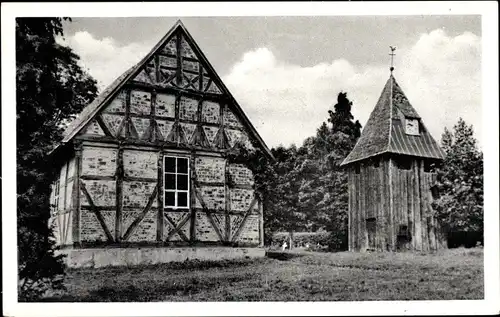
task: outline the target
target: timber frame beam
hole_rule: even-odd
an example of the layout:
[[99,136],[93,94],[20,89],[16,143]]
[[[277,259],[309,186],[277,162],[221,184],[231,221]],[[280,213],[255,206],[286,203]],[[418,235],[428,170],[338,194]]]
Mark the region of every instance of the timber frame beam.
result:
[[158,190],[158,186],[156,185],[148,201],[146,206],[141,213],[132,223],[125,233],[123,237],[123,240],[128,240],[138,226],[141,221],[142,221],[149,211],[154,201],[157,197]]
[[101,213],[98,209],[95,208],[95,205],[91,197],[86,188],[84,183],[81,183],[81,190],[84,195],[89,203],[90,207],[92,211],[96,216],[102,228],[103,229],[107,239],[110,242],[114,242],[115,240],[112,235],[107,226]]
[[73,183],[72,200],[72,240],[74,245],[77,246],[80,244],[80,192],[81,185],[80,176],[82,169],[82,146],[80,142],[75,145],[75,174]]

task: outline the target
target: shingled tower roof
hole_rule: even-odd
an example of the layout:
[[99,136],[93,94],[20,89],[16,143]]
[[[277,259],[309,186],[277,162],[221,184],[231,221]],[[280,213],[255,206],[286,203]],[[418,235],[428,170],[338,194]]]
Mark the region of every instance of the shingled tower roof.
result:
[[[383,89],[380,97],[365,126],[359,139],[354,148],[341,165],[345,165],[385,153],[392,153],[432,159],[444,159],[444,154],[423,123],[419,115],[411,105],[392,74],[391,74]],[[405,133],[404,124],[404,119],[417,119],[419,123],[419,135],[410,135]]]

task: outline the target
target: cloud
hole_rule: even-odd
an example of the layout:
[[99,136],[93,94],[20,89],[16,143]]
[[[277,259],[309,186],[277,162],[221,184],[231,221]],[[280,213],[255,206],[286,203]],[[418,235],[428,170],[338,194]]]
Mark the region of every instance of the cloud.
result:
[[111,38],[106,37],[101,39],[96,38],[91,34],[85,31],[80,31],[69,37],[61,38],[57,39],[58,43],[71,47],[75,53],[81,57],[80,64],[98,81],[98,85],[101,91],[114,80],[132,66],[141,60],[150,50],[154,46],[140,43],[133,43],[126,45],[121,45]]
[[[223,79],[269,146],[275,146],[281,143],[287,145],[292,143],[301,144],[306,137],[313,135],[321,123],[327,119],[327,112],[335,103],[338,92],[345,91],[354,103],[353,114],[364,125],[374,107],[389,76],[388,63],[377,65],[358,67],[343,59],[328,62],[308,67],[303,67],[279,61],[268,48],[263,47],[244,54],[240,60]],[[445,127],[451,128],[461,116],[469,123],[474,125],[476,137],[481,140],[481,99],[480,52],[481,38],[469,32],[450,38],[443,30],[435,30],[420,37],[414,45],[397,49],[395,76],[398,82],[434,137],[438,142]]]
[[436,139],[440,139],[441,134],[445,126],[450,128],[457,122],[459,117],[463,117],[468,123],[474,125],[476,138],[481,142],[482,136],[482,115],[481,66],[481,39],[475,35],[467,32],[455,37],[449,37],[441,30],[436,30],[426,34],[422,35],[419,40],[410,50],[406,51],[403,57],[403,68],[400,76],[402,85],[410,101],[424,119],[427,126]]
[[[261,47],[245,53],[222,78],[263,138],[269,146],[296,144],[300,145],[306,137],[312,136],[323,121],[327,120],[327,112],[335,103],[338,92],[345,91],[354,104],[353,115],[364,125],[374,107],[389,76],[388,61],[381,61],[379,65],[352,65],[347,58],[329,61],[311,66],[302,66],[280,61],[269,48]],[[394,76],[436,140],[440,139],[445,126],[451,128],[462,117],[475,127],[475,135],[481,141],[481,74],[480,70],[481,50],[481,38],[469,32],[453,37],[439,29],[422,35],[412,46],[396,48]],[[58,41],[69,45],[81,58],[81,63],[99,83],[101,90],[148,53],[155,43],[133,43],[122,45],[111,38],[97,38],[85,31]]]

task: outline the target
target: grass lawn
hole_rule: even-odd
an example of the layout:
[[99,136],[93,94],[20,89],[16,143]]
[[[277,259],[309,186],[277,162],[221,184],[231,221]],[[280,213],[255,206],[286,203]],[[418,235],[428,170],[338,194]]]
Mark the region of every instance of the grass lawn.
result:
[[82,301],[86,302],[109,301],[345,301],[368,300],[433,300],[484,299],[483,249],[452,249],[432,254],[392,253],[369,253],[365,254],[344,252],[336,253],[325,253],[303,252],[287,260],[268,258],[252,260],[209,262],[192,261],[139,267],[114,267],[95,269],[70,269],[66,278],[67,292],[45,298],[46,301]]

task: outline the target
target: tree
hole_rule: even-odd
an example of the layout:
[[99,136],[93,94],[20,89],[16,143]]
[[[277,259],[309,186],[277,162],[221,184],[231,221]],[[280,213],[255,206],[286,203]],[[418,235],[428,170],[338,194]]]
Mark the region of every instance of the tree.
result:
[[[361,125],[358,120],[353,121],[354,117],[351,113],[352,106],[352,102],[347,97],[347,92],[340,92],[337,99],[337,103],[334,107],[335,112],[329,111],[330,118],[328,120],[332,125],[332,133],[342,132],[347,135],[351,137],[355,141],[360,137],[361,133]],[[351,152],[349,150],[347,153]]]
[[452,132],[445,128],[442,138],[442,147],[446,155],[442,165],[437,171],[437,180],[436,187],[440,196],[433,204],[440,222],[446,231],[450,234],[457,232],[479,232],[482,237],[483,229],[483,154],[477,147],[476,140],[473,135],[473,127],[468,125],[461,117],[454,127]]
[[[271,150],[276,161],[269,163],[265,169],[261,168],[259,173],[253,166],[256,183],[266,183],[263,188],[265,212],[265,227],[266,241],[270,241],[270,237],[274,232],[283,231],[290,233],[306,230],[311,231],[326,230],[332,232],[332,248],[344,248],[347,244],[347,209],[348,203],[347,180],[346,172],[340,168],[340,164],[352,149],[360,135],[361,126],[358,121],[354,121],[351,113],[352,103],[347,97],[347,93],[341,92],[338,96],[334,111],[329,111],[328,125],[325,121],[317,130],[316,135],[307,138],[299,148],[294,145],[289,147],[279,146]],[[245,162],[255,162],[260,161],[247,155],[245,151],[240,150],[238,157],[243,157]],[[236,160],[230,156],[229,160]],[[266,180],[264,182],[256,179]]]
[[281,146],[273,150],[273,155],[278,159],[274,166],[275,172],[275,177],[272,185],[271,206],[272,218],[277,221],[275,230],[285,231],[289,233],[290,243],[290,248],[293,248],[293,233],[307,228],[306,215],[300,203],[300,198],[298,194],[303,180],[303,171],[302,164],[304,152],[293,145],[288,149]]
[[339,92],[337,102],[334,107],[334,111],[329,111],[328,126],[325,122],[318,128],[316,136],[305,142],[303,147],[307,148],[308,160],[303,163],[301,172],[304,178],[299,194],[302,207],[308,211],[309,222],[313,223],[313,229],[323,229],[332,233],[330,248],[343,249],[347,247],[347,223],[348,201],[347,173],[340,166],[345,157],[350,153],[361,133],[361,126],[359,121],[355,121],[351,113],[352,103],[347,97],[347,93]]
[[270,149],[275,159],[271,160],[267,159],[258,149],[258,145],[254,145],[255,151],[249,151],[246,147],[242,146],[236,145],[232,151],[227,155],[228,161],[232,163],[239,163],[244,164],[251,169],[254,175],[255,184],[254,186],[257,192],[262,195],[264,207],[264,224],[265,240],[267,244],[270,241],[273,233],[280,231],[293,232],[303,227],[303,218],[298,209],[298,201],[297,194],[299,185],[297,181],[297,149],[293,144],[289,149],[282,146]]
[[78,64],[79,57],[69,48],[56,44],[56,37],[63,35],[62,21],[69,18],[17,18],[16,23],[16,75],[17,145],[17,201],[19,300],[33,300],[40,296],[49,288],[61,288],[63,284],[60,277],[63,273],[62,257],[54,255],[54,243],[48,222],[50,215],[49,197],[51,184],[55,174],[55,163],[47,156],[50,151],[62,138],[63,122],[69,120],[95,98],[97,94],[96,81],[87,74]]

